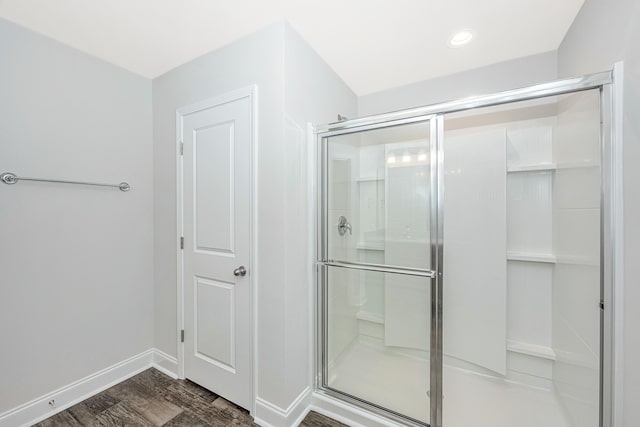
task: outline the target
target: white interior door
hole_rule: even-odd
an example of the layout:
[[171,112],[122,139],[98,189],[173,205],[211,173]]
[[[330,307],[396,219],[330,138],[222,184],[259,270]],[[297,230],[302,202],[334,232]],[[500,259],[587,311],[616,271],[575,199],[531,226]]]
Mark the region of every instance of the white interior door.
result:
[[251,172],[252,106],[250,91],[232,94],[192,108],[181,116],[180,131],[183,144],[183,230],[184,237],[183,263],[184,309],[184,373],[186,377],[244,408],[250,408],[252,400],[251,315],[251,273],[250,269],[251,239]]

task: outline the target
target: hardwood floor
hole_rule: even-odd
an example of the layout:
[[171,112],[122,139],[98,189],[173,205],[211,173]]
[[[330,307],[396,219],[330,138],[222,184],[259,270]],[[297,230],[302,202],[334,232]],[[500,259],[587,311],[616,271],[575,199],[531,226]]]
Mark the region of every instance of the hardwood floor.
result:
[[347,425],[312,411],[308,414],[300,424],[299,427],[348,427]]
[[[132,426],[151,427],[159,426],[172,427],[202,427],[257,426],[247,411],[188,380],[175,380],[155,369],[151,368],[35,425],[39,427],[78,426],[101,427],[128,427]],[[299,426],[308,427],[340,427],[346,425],[311,411]]]

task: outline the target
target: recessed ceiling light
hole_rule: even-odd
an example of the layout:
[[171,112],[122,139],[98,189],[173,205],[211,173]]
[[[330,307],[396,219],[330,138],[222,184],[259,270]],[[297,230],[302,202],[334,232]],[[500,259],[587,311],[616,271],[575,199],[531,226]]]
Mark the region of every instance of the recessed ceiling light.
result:
[[471,41],[473,37],[473,33],[469,30],[463,30],[458,32],[452,36],[448,43],[450,47],[460,47],[467,44]]

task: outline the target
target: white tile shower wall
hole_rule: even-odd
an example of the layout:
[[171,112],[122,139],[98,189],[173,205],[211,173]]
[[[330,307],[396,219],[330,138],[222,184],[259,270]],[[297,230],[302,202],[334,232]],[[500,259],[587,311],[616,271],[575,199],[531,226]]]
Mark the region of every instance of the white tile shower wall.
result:
[[[434,103],[479,94],[509,89],[552,80],[557,77],[557,60],[555,52],[550,52],[440,78],[421,82],[360,97],[358,101],[360,116],[379,113]],[[529,166],[523,162],[551,162],[549,134],[548,129],[552,127],[555,121],[555,104],[537,106],[533,115],[529,110],[524,114],[510,110],[502,114],[488,114],[477,121],[476,117],[456,119],[447,118],[446,125],[447,131],[478,126],[503,126],[506,122],[514,142],[508,139],[508,166],[516,165]],[[528,128],[547,128],[538,138],[546,143],[533,147],[528,142]],[[509,363],[513,355],[509,352],[507,363],[519,369],[524,366],[526,371],[527,362],[521,363],[520,357],[517,362]],[[543,311],[550,311],[550,300],[546,297],[538,298],[547,302]],[[518,305],[509,308],[514,312],[521,312],[522,306]],[[525,302],[523,298],[516,298],[509,303],[514,305],[516,300]],[[548,290],[551,284],[546,283],[540,288]],[[539,332],[527,332],[534,336],[540,336]],[[539,372],[531,366],[528,372]],[[530,329],[535,329],[535,322],[531,322]],[[527,148],[534,148],[535,152],[527,152]],[[520,143],[524,138],[527,142]],[[541,267],[549,269],[547,265]],[[551,340],[549,336],[545,341]],[[516,131],[523,128],[522,132]]]
[[564,97],[559,102],[557,130],[554,141],[554,153],[558,168],[554,183],[554,251],[558,259],[554,271],[553,306],[553,348],[557,358],[554,368],[554,383],[569,416],[574,426],[597,426],[599,406],[599,318],[600,283],[599,266],[600,239],[599,180],[598,155],[599,135],[599,95],[593,91]]
[[514,252],[526,254],[552,254],[552,210],[551,206],[552,196],[553,172],[549,171],[542,172],[521,172],[509,174],[507,182],[507,238],[508,242],[507,247],[508,252]]
[[551,304],[553,264],[512,261],[508,263],[508,290],[507,294],[508,300],[508,310],[507,339],[514,343],[523,343],[529,345],[551,348],[552,309]]
[[[359,216],[357,220],[359,224],[358,244],[359,261],[377,264],[384,264],[385,244],[385,174],[384,170],[385,162],[385,148],[383,144],[375,145],[367,145],[363,144],[360,148],[358,182]],[[367,336],[384,337],[383,325],[385,309],[384,290],[385,283],[383,274],[377,274],[373,272],[362,272],[361,279],[362,307],[358,314],[359,334]],[[365,133],[361,138],[367,138]]]
[[540,101],[551,102],[546,112],[550,116],[507,123],[508,146],[507,159],[508,169],[516,172],[508,173],[507,223],[508,249],[508,299],[508,328],[509,370],[521,373],[523,382],[535,381],[536,377],[551,380],[554,355],[551,348],[552,338],[552,306],[553,264],[542,262],[525,262],[513,260],[514,256],[541,256],[550,260],[554,259],[553,247],[552,194],[554,175],[553,169],[542,171],[526,171],[527,168],[553,167],[553,127],[555,123],[555,98]]
[[[550,380],[553,355],[551,348],[551,300],[553,263],[509,261],[507,283],[508,377],[517,381],[548,386],[548,381],[540,383],[538,377]],[[452,128],[472,133],[490,129],[506,129],[507,141],[507,169],[553,165],[552,150],[552,139],[556,110],[555,99],[535,103],[514,105],[512,109],[496,108],[465,115],[457,115],[446,122]],[[533,255],[553,259],[552,234],[552,190],[554,171],[520,171],[507,173],[507,250],[505,257]]]
[[590,91],[561,97],[558,108],[558,121],[554,130],[553,155],[558,168],[577,166],[591,166],[599,164],[600,154],[600,134],[599,91]]
[[508,140],[507,147],[507,165],[508,169],[522,167],[551,164],[553,157],[552,139],[553,129],[551,124],[544,126],[533,126],[521,128],[514,128],[510,129],[507,136]]
[[[385,248],[384,256],[385,264],[407,266],[415,268],[430,268],[430,222],[429,199],[426,195],[430,192],[429,185],[428,164],[417,160],[418,153],[428,151],[428,141],[424,139],[407,139],[411,132],[418,132],[426,136],[428,130],[427,125],[411,125],[404,128],[395,128],[394,134],[389,136],[389,143],[385,145],[385,159],[394,156],[397,163],[387,163],[385,175]],[[423,278],[404,275],[385,274],[384,282],[385,324],[385,345],[429,351],[430,346],[430,281]],[[411,159],[405,162],[407,156]]]
[[[385,156],[385,148],[384,144],[379,144],[377,145],[362,146],[360,153],[360,172],[359,176],[361,179],[368,178],[384,178]],[[366,135],[362,135],[362,138],[366,138]]]
[[444,277],[445,283],[443,301],[444,354],[454,356],[506,375],[507,291],[507,243],[506,212],[507,194],[506,149],[507,133],[504,127],[477,128],[445,132],[444,154],[445,158],[444,171],[445,180],[444,233],[446,241],[444,248]]
[[329,268],[328,303],[328,343],[327,354],[330,368],[350,346],[356,340],[358,333],[358,324],[357,315],[360,310],[359,297],[359,288],[360,276],[356,270],[337,268]]
[[[359,204],[359,220],[358,247],[365,249],[375,249],[384,250],[385,228],[385,196],[384,192],[385,186],[385,159],[384,144],[367,146],[363,144],[360,148],[359,153],[358,194]],[[360,138],[366,138],[367,134],[363,134]],[[361,252],[361,255],[368,255]]]

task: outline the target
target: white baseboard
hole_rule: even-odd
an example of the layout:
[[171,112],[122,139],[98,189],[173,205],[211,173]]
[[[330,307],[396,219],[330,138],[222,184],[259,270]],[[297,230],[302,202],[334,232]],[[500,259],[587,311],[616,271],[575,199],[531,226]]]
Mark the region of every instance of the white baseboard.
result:
[[[176,359],[156,349],[150,349],[83,378],[17,407],[0,414],[0,427],[30,426],[66,409],[106,389],[131,377],[151,367],[155,368],[172,377],[177,379],[177,363]],[[49,404],[53,400],[56,405],[52,408]]]
[[378,416],[348,403],[314,391],[308,386],[293,402],[287,409],[283,409],[258,397],[256,401],[256,410],[254,416],[254,422],[262,427],[297,427],[311,410],[353,427],[403,427],[403,425],[383,417]]
[[[321,414],[353,427],[402,427],[403,425],[392,421],[369,412],[343,401],[316,392],[309,395],[309,403],[305,414],[311,411],[314,411]],[[296,426],[302,421],[302,417],[297,423],[291,426]]]
[[[17,407],[0,414],[0,427],[30,426],[66,409],[151,367],[155,368],[173,378],[177,378],[177,359],[157,349],[150,349],[137,355],[99,371]],[[398,427],[399,425],[349,404],[312,391],[311,387],[306,387],[290,405],[285,409],[258,397],[256,399],[255,422],[262,427],[297,427],[307,414],[312,410],[355,427]],[[50,400],[56,401],[53,409],[49,404]]]
[[263,427],[286,427],[297,426],[308,412],[312,391],[310,387],[306,387],[290,405],[286,410],[259,397],[256,398],[254,422]]
[[156,369],[169,376],[174,379],[178,378],[177,371],[178,373],[178,363],[176,358],[165,353],[157,349],[152,349],[154,350],[153,357],[153,361],[152,366]]

